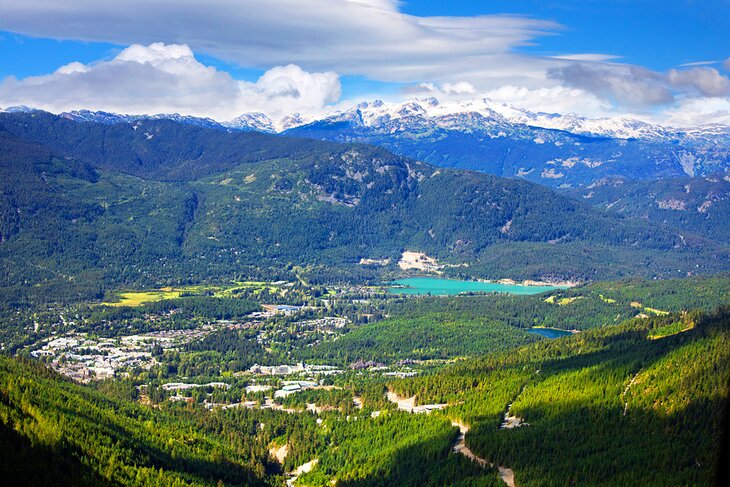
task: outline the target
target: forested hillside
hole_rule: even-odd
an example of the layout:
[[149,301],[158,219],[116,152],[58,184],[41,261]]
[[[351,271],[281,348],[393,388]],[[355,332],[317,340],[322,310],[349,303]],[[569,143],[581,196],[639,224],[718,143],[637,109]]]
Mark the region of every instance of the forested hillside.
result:
[[[133,382],[119,379],[83,386],[62,378],[36,362],[0,356],[0,440],[3,449],[2,472],[27,484],[62,483],[80,485],[132,484],[199,485],[281,485],[283,472],[313,460],[313,470],[300,478],[304,485],[440,485],[501,485],[495,468],[481,467],[451,450],[459,434],[452,421],[467,425],[466,444],[475,455],[514,471],[516,485],[711,485],[720,470],[719,457],[730,375],[730,315],[726,307],[714,313],[689,312],[637,319],[555,340],[546,340],[501,353],[470,359],[414,378],[385,382],[351,376],[345,389],[302,392],[283,401],[289,412],[267,409],[227,408],[206,409],[194,402],[156,401],[152,388],[136,388]],[[404,397],[414,396],[417,404],[444,403],[447,409],[419,415],[398,411],[385,398],[386,387]],[[308,401],[331,406],[313,415],[303,409]],[[284,461],[272,457],[280,445],[288,445]],[[362,410],[353,405],[351,393],[361,394]]]
[[[64,379],[39,364],[0,356],[0,446],[3,452],[0,469],[6,477],[25,485],[260,485],[279,486],[283,484],[282,468],[287,471],[325,452],[334,442],[349,458],[346,465],[334,450],[322,459],[322,466],[342,479],[341,485],[463,485],[499,485],[495,472],[472,465],[465,459],[450,452],[457,431],[443,418],[397,414],[362,419],[353,425],[337,413],[324,414],[318,423],[313,415],[254,409],[207,410],[168,403],[154,409],[130,401],[138,393],[127,383],[108,384],[103,393]],[[289,446],[286,460],[281,466],[269,451],[270,445],[283,442]]]
[[[414,394],[420,403],[446,402],[458,405],[447,410],[446,415],[470,425],[471,430],[466,439],[467,445],[477,454],[513,469],[519,486],[576,485],[712,485],[721,468],[719,456],[725,425],[730,373],[730,312],[725,308],[713,314],[687,313],[630,321],[621,325],[598,329],[555,341],[545,341],[504,354],[462,363],[430,376],[392,383],[390,387],[407,397]],[[513,418],[511,426],[505,428],[507,415]]]
[[640,218],[673,227],[679,230],[706,236],[717,241],[726,243],[730,242],[730,226],[727,222],[727,216],[730,212],[730,180],[719,177],[711,178],[682,178],[662,179],[654,181],[642,181],[619,179],[607,179],[597,182],[586,188],[568,190],[566,193],[592,205],[623,215]]
[[[403,249],[425,252],[445,263],[444,272],[469,276],[583,280],[639,274],[667,277],[727,269],[729,254],[726,245],[641,221],[609,215],[535,185],[472,172],[444,170],[393,155],[383,149],[224,131],[154,120],[114,125],[75,122],[40,112],[0,115],[1,170],[0,250],[7,301],[16,303],[46,299],[100,298],[109,286],[134,285],[148,286],[257,277],[293,276],[294,271],[320,281],[381,279],[394,269]],[[358,265],[361,259],[391,259],[385,268]]]

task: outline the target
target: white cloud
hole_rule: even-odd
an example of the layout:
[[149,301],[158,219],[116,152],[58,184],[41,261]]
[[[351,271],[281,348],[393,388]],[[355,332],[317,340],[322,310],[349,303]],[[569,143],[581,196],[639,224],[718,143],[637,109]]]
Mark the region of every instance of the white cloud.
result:
[[724,69],[730,71],[730,57],[729,57],[724,61],[723,65]]
[[626,65],[587,63],[573,63],[569,65],[548,69],[548,76],[568,86],[588,91],[607,98],[616,100],[620,103],[624,103],[632,105],[643,105],[664,104],[673,101],[673,93],[663,84],[663,78],[661,74],[638,66]]
[[278,66],[267,71],[254,83],[234,80],[229,74],[204,65],[196,60],[190,48],[185,45],[154,43],[148,46],[133,45],[120,52],[114,59],[86,65],[76,62],[63,66],[50,75],[21,79],[7,78],[0,85],[0,105],[24,104],[56,112],[83,108],[141,114],[176,112],[225,120],[249,111],[264,111],[275,116],[302,111],[315,112],[340,99],[341,87],[338,75],[332,72],[310,73],[295,65]]
[[334,72],[312,73],[306,72],[296,65],[290,64],[272,68],[263,74],[256,83],[241,82],[242,91],[241,98],[242,105],[256,106],[261,110],[270,113],[289,113],[301,111],[313,112],[338,101],[341,95],[341,86],[338,75]]
[[405,88],[405,95],[420,97],[435,97],[442,102],[452,100],[481,103],[477,100],[487,99],[502,106],[499,111],[509,111],[509,107],[536,112],[559,113],[578,113],[588,116],[603,116],[611,114],[612,104],[584,90],[560,86],[532,89],[522,86],[506,85],[490,90],[479,92],[475,90],[464,91],[454,90],[448,83],[440,86],[428,82]]
[[56,74],[69,74],[82,72],[86,72],[89,68],[85,65],[79,62],[72,62],[57,69]]
[[688,67],[703,66],[714,65],[720,63],[716,60],[710,60],[706,61],[702,61],[688,62],[680,64],[679,67]]
[[548,76],[568,86],[582,89],[606,98],[615,100],[620,104],[635,106],[666,105],[683,98],[700,96],[707,97],[720,97],[730,94],[730,80],[711,67],[692,67],[688,69],[672,69],[665,73],[653,71],[639,66],[603,63],[574,63],[569,65],[550,68],[547,72]]
[[694,127],[705,124],[710,124],[714,123],[719,124],[730,125],[730,97],[721,98],[715,97],[706,97],[702,98],[690,98],[682,100],[674,107],[667,110],[659,116],[657,121],[667,125],[679,127]]
[[405,87],[404,92],[408,94],[439,96],[437,97],[452,98],[472,97],[478,92],[470,82],[461,81],[454,83],[444,83],[440,86],[430,82],[423,82],[414,86]]
[[[255,82],[237,81],[226,72],[201,64],[187,45],[154,43],[148,46],[133,45],[121,51],[115,58],[87,64],[75,62],[66,65],[47,75],[22,79],[8,78],[0,83],[0,106],[28,105],[58,113],[83,108],[116,112],[145,114],[173,112],[229,120],[245,112],[260,111],[276,118],[293,113],[315,115],[352,106],[352,102],[342,101],[339,76],[333,72],[308,72],[293,64],[270,68]],[[561,71],[563,82],[581,87],[555,86],[533,88],[511,84],[480,91],[471,82],[459,81],[442,83],[424,82],[405,89],[407,95],[434,96],[441,100],[471,100],[487,98],[498,104],[536,112],[573,113],[596,117],[626,114],[600,94],[608,90],[611,96],[625,92],[640,99],[664,99],[669,84],[707,94],[719,93],[726,78],[706,68],[670,72],[667,76],[634,67],[576,64],[577,68]],[[729,123],[727,98],[683,96],[664,112],[637,114],[640,118],[657,120],[680,126],[714,122]],[[658,90],[659,96],[650,90]]]
[[460,95],[475,94],[476,92],[474,86],[470,83],[462,81],[463,82],[451,83],[444,83],[440,89],[447,94],[452,95]]
[[594,53],[584,53],[582,54],[569,54],[563,55],[553,56],[554,59],[559,59],[563,60],[576,61],[599,62],[615,60],[621,58],[618,56],[606,54]]
[[[248,110],[260,110],[275,114],[298,111],[317,112],[340,97],[339,75],[356,75],[380,81],[430,85],[433,92],[456,98],[491,92],[533,110],[594,112],[635,110],[646,111],[657,105],[671,107],[685,99],[727,95],[728,78],[711,68],[696,67],[662,72],[615,62],[616,56],[599,53],[565,53],[556,57],[517,53],[519,47],[535,43],[540,37],[558,33],[563,27],[553,22],[523,16],[487,15],[468,17],[425,17],[403,14],[398,0],[207,0],[204,5],[195,0],[24,0],[0,0],[0,29],[38,37],[109,42],[129,47],[113,60],[88,64],[72,63],[47,76],[19,80],[7,79],[0,86],[0,105],[11,99],[50,109],[79,106],[130,111],[176,111],[222,118]],[[193,56],[193,51],[244,66],[271,70],[255,83],[237,82],[228,74],[200,64]],[[722,65],[730,71],[730,58]]]
[[545,79],[545,67],[559,61],[516,54],[514,48],[533,42],[536,37],[552,33],[560,27],[556,23],[522,16],[490,15],[467,17],[422,17],[402,14],[397,0],[245,0],[208,0],[204,6],[193,0],[127,0],[123,2],[104,0],[0,0],[0,29],[29,35],[65,39],[112,42],[120,45],[185,42],[197,53],[203,53],[242,65],[263,68],[294,63],[310,71],[335,71],[342,75],[360,75],[383,81],[416,82],[427,80],[442,83],[468,82],[475,84],[497,86],[505,79],[529,82]]
[[508,85],[481,94],[492,101],[510,106],[535,112],[558,113],[579,113],[585,116],[600,116],[611,115],[612,105],[605,100],[583,90],[573,88],[559,87],[532,89]]
[[730,94],[730,79],[722,75],[715,68],[701,67],[694,67],[694,68],[680,71],[676,69],[670,70],[667,76],[669,82],[672,86],[680,88],[688,88],[694,90],[705,96],[712,97],[716,97],[725,96]]

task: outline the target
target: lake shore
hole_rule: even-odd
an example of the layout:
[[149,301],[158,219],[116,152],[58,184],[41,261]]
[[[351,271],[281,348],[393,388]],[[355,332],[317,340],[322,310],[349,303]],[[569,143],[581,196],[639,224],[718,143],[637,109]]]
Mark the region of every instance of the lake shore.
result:
[[528,281],[532,284],[527,284],[504,280],[497,282],[482,280],[468,280],[450,279],[438,277],[411,277],[395,280],[386,289],[394,294],[437,295],[455,295],[467,293],[503,293],[519,295],[537,294],[548,291],[564,289],[568,287],[549,284],[536,285],[537,281]]

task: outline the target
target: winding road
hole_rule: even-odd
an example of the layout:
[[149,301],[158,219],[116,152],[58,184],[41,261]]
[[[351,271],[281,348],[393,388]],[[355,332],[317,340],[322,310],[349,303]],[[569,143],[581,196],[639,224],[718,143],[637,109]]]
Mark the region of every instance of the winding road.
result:
[[309,473],[318,462],[318,458],[313,460],[299,466],[293,471],[288,473],[287,476],[289,477],[286,481],[287,487],[293,487],[297,481],[298,477],[305,473]]
[[[458,427],[460,432],[453,446],[453,451],[461,454],[482,467],[488,466],[493,467],[493,463],[488,462],[487,460],[474,454],[465,444],[465,434],[469,431],[469,427],[457,421],[452,421],[451,425]],[[509,487],[516,487],[513,469],[499,465],[498,468],[500,479]]]

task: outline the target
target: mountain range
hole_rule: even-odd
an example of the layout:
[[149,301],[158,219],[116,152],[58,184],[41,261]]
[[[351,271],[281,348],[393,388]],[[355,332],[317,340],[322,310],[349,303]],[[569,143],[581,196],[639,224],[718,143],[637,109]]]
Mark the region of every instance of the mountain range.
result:
[[285,131],[285,134],[330,140],[363,142],[383,146],[396,153],[442,166],[477,170],[505,177],[521,178],[552,187],[565,188],[587,186],[605,177],[621,177],[629,179],[656,179],[673,177],[718,175],[726,178],[730,156],[730,128],[715,125],[689,130],[670,129],[634,120],[614,119],[591,120],[573,115],[534,113],[493,104],[488,101],[443,104],[434,98],[391,105],[378,102],[361,104],[350,110]]
[[691,231],[681,231],[666,225],[607,212],[529,182],[469,171],[440,168],[368,145],[335,143],[239,131],[227,131],[162,119],[147,119],[115,124],[80,122],[42,112],[0,113],[0,259],[4,270],[3,283],[25,297],[57,285],[66,290],[83,285],[83,293],[97,293],[108,285],[179,283],[250,277],[264,270],[267,275],[297,271],[315,280],[380,279],[398,270],[397,264],[403,250],[422,252],[438,260],[447,275],[550,280],[590,280],[627,275],[673,276],[727,269],[730,253],[725,243]]
[[[476,170],[504,177],[519,178],[560,189],[585,187],[605,178],[648,180],[690,176],[728,178],[730,167],[730,127],[716,124],[687,129],[670,128],[624,117],[592,119],[573,114],[535,113],[485,99],[441,102],[435,98],[409,100],[403,103],[365,102],[346,110],[317,117],[296,114],[274,119],[261,112],[244,114],[230,121],[220,122],[211,119],[171,114],[149,115],[127,115],[85,110],[59,114],[71,120],[109,124],[161,119],[227,131],[252,131],[343,142],[358,142],[381,146],[395,153],[440,166]],[[7,111],[33,111],[25,107],[14,107]]]

